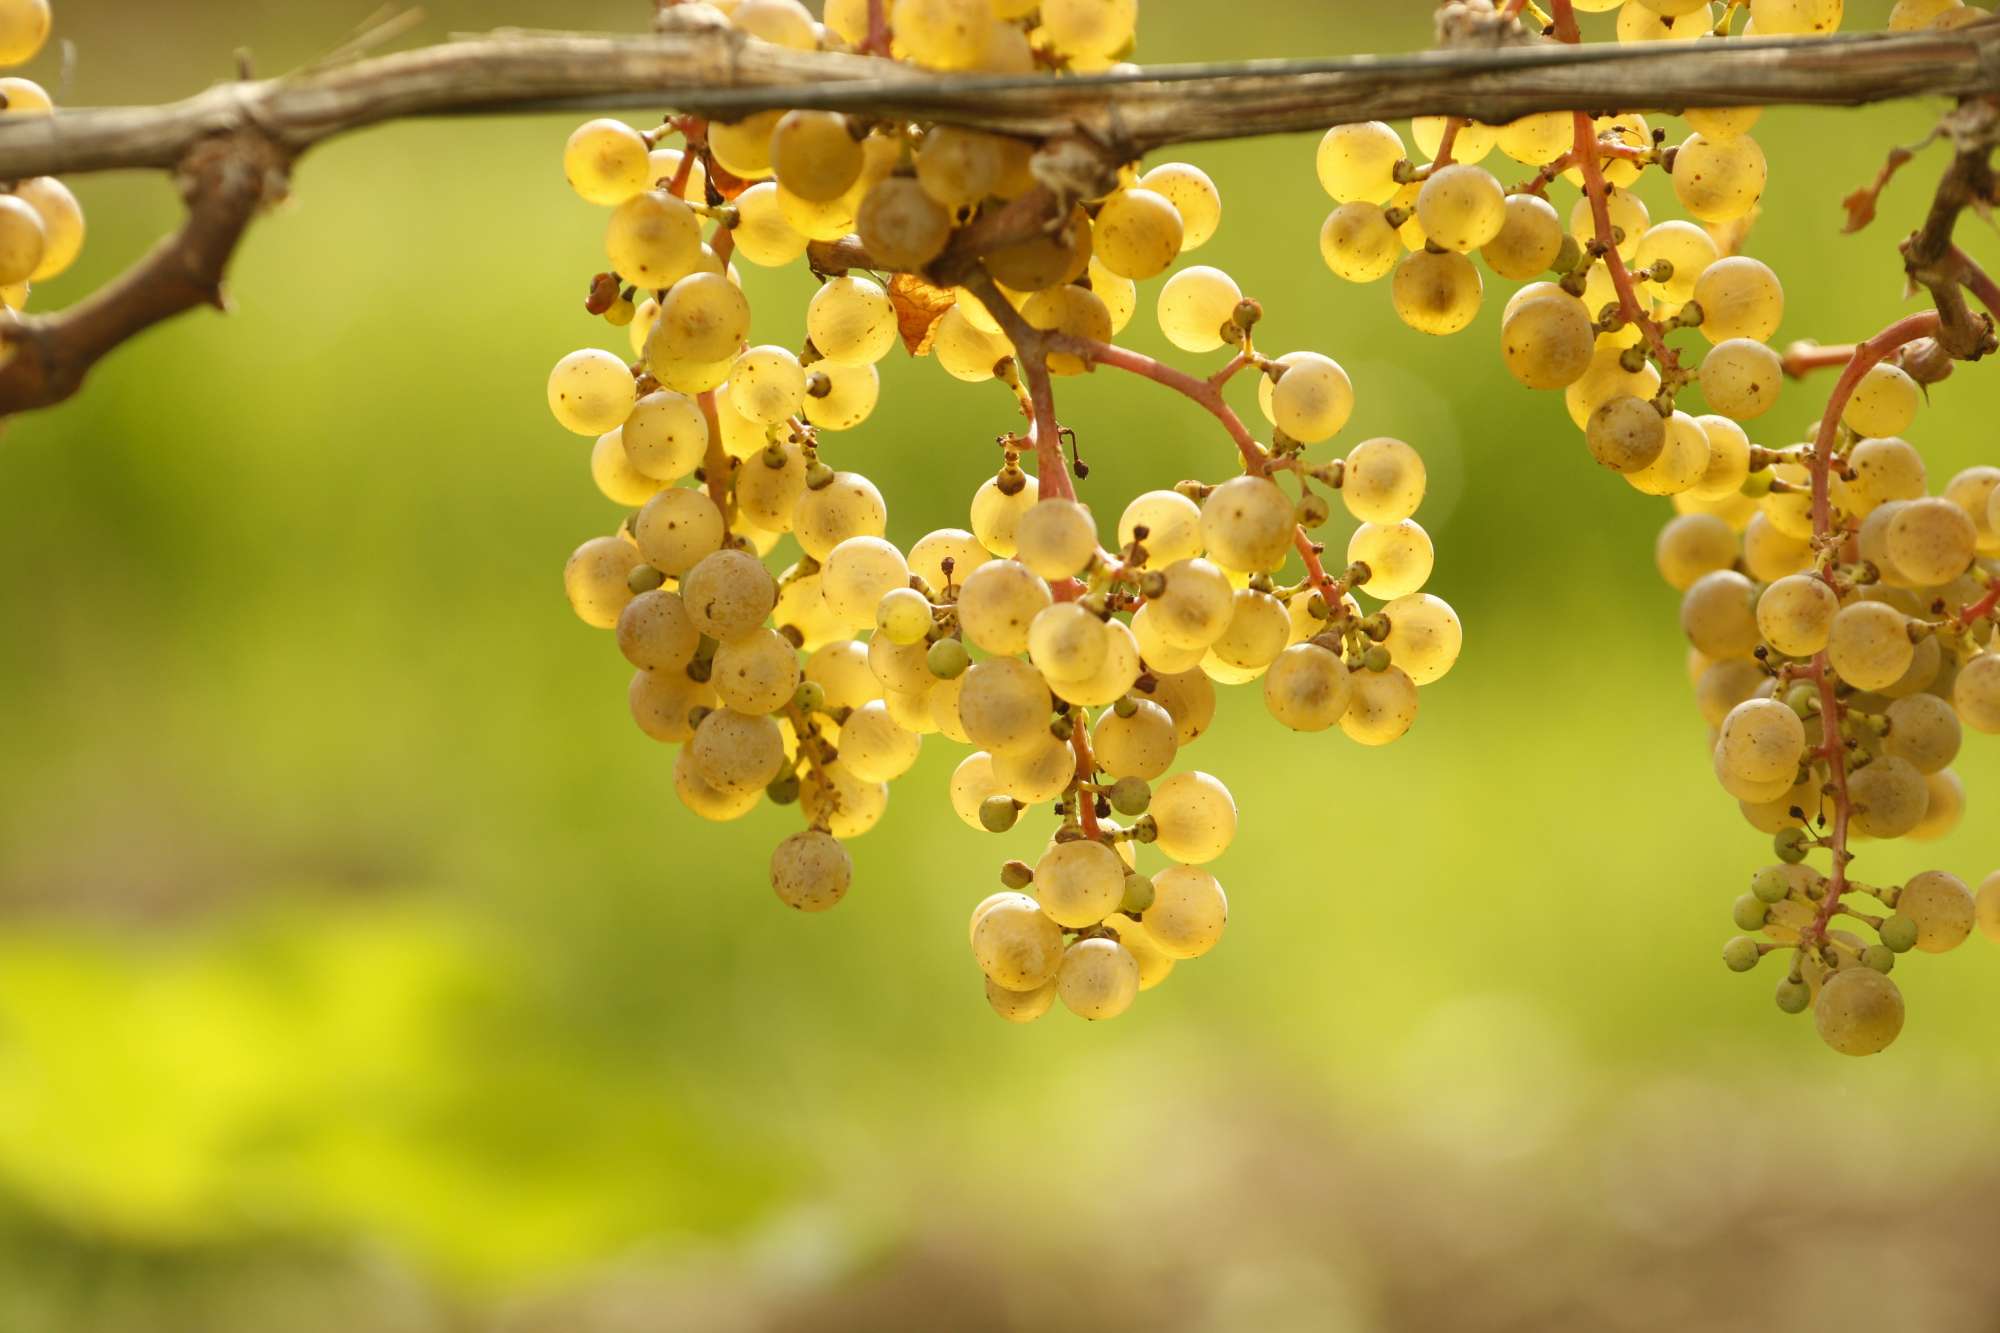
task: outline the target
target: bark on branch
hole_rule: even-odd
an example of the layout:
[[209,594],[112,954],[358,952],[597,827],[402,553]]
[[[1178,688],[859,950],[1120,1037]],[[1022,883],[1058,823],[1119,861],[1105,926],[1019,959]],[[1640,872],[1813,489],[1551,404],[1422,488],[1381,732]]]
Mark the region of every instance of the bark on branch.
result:
[[1332,59],[1173,66],[1068,78],[940,76],[864,56],[793,51],[750,40],[734,30],[688,21],[652,37],[499,33],[261,81],[224,84],[165,106],[72,110],[0,123],[0,179],[121,168],[172,168],[204,137],[254,128],[293,154],[340,133],[403,117],[644,106],[727,118],[773,107],[814,107],[957,123],[1037,138],[1081,131],[1114,152],[1131,155],[1173,144],[1317,129],[1345,121],[1447,113],[1496,122],[1534,111],[1788,104],[1852,105],[1917,96],[1963,96],[2000,91],[2000,23],[1981,23],[1942,33],[1875,34],[1808,40],[1742,40],[1577,47],[1555,43]]
[[[650,37],[504,32],[256,81],[226,83],[168,106],[68,110],[0,121],[0,180],[129,168],[178,171],[191,209],[186,225],[120,278],[66,312],[22,319],[0,328],[9,359],[0,368],[0,416],[59,402],[73,394],[94,362],[147,327],[200,304],[221,305],[221,274],[257,208],[283,190],[291,160],[325,138],[400,118],[635,106],[728,118],[774,107],[822,107],[885,117],[933,120],[1041,139],[1076,135],[1116,161],[1179,143],[1311,130],[1346,121],[1446,114],[1499,122],[1534,111],[1783,104],[1852,105],[1922,95],[1965,97],[2000,93],[2000,21],[1935,32],[1793,40],[1585,47],[1554,43],[1464,45],[1409,56],[1175,66],[1070,78],[939,76],[871,57],[789,50],[758,42],[687,7],[673,7]],[[981,240],[1009,239],[1038,221],[1023,210],[1045,202],[1040,191],[964,231],[935,269],[954,282],[977,262]]]

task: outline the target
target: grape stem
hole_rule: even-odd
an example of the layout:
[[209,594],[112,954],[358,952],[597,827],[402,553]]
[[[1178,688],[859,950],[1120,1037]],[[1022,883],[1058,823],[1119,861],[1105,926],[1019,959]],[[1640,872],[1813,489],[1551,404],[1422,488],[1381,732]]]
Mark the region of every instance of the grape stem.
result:
[[1963,608],[1956,618],[1959,628],[1968,628],[1984,617],[1994,616],[1996,611],[2000,609],[2000,583],[1996,583],[1980,600]]
[[[1854,348],[1837,381],[1818,425],[1810,465],[1812,485],[1811,512],[1815,541],[1823,553],[1818,575],[1839,595],[1832,566],[1838,561],[1831,498],[1831,478],[1835,441],[1846,406],[1864,376],[1874,366],[1912,340],[1936,335],[1942,323],[1939,313],[1933,310],[1906,316]],[[1827,843],[1833,861],[1826,892],[1813,922],[1800,934],[1800,949],[1825,940],[1827,927],[1847,886],[1846,869],[1853,856],[1847,847],[1852,811],[1841,726],[1842,711],[1828,654],[1824,649],[1813,658],[1822,718],[1822,743],[1833,793],[1833,828]]]
[[888,57],[891,53],[890,32],[887,17],[887,0],[867,0],[867,33],[861,49],[862,54]]
[[1781,358],[1782,369],[1789,378],[1800,378],[1814,370],[1844,367],[1850,363],[1856,349],[1854,344],[1821,345],[1802,340],[1791,344]]
[[706,490],[711,500],[722,514],[727,525],[731,492],[729,484],[730,460],[724,448],[714,390],[705,390],[695,396],[707,424],[708,442],[703,463],[703,476]]
[[[1631,276],[1617,248],[1608,208],[1608,188],[1599,163],[1599,146],[1594,122],[1588,113],[1573,113],[1575,126],[1575,153],[1591,208],[1595,235],[1604,250],[1603,259],[1612,278],[1624,319],[1640,329],[1661,369],[1664,382],[1677,368],[1677,355],[1666,344],[1659,325],[1640,304]],[[1673,385],[1666,382],[1665,387],[1671,392]]]
[[1071,743],[1076,759],[1076,782],[1074,799],[1077,805],[1081,826],[1086,835],[1093,840],[1101,840],[1101,828],[1097,820],[1094,796],[1085,788],[1095,777],[1095,764],[1088,732],[1088,713],[1082,706],[1073,706],[1071,716],[1072,722]]

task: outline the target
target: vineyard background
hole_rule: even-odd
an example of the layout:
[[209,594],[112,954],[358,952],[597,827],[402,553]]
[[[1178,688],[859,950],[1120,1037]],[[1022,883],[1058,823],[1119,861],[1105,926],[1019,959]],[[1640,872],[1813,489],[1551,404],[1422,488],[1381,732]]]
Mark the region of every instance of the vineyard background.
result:
[[[1230,693],[1193,762],[1228,774],[1247,821],[1218,870],[1236,908],[1225,946],[1113,1028],[993,1023],[959,949],[997,841],[1022,855],[1043,830],[981,839],[948,813],[949,746],[934,740],[879,831],[854,844],[856,891],[824,919],[780,911],[764,880],[777,812],[698,831],[672,803],[667,759],[624,715],[624,669],[562,603],[561,559],[616,518],[540,401],[548,365],[595,332],[580,308],[602,218],[562,185],[558,152],[573,115],[398,125],[331,142],[301,166],[293,204],[252,231],[233,272],[234,315],[191,317],[116,353],[74,404],[12,423],[0,453],[0,1330],[577,1330],[1047,1327],[1329,1328],[1702,1327],[1854,1326],[1894,1293],[1899,1329],[1966,1329],[1994,1308],[2000,959],[1982,939],[1901,976],[1914,1020],[1890,1056],[1840,1061],[1769,1005],[1770,976],[1729,977],[1715,956],[1761,842],[1713,785],[1651,539],[1668,510],[1593,468],[1555,397],[1520,390],[1496,356],[1498,298],[1452,343],[1404,330],[1381,288],[1350,288],[1323,269],[1309,138],[1198,148],[1226,201],[1221,233],[1201,254],[1266,302],[1260,348],[1316,347],[1343,361],[1360,400],[1343,442],[1396,433],[1425,452],[1439,592],[1465,618],[1468,649],[1404,743],[1378,752],[1276,728],[1251,692]],[[1773,183],[1749,246],[1786,280],[1785,340],[1863,337],[1906,308],[1894,245],[1928,198],[1924,164],[1897,181],[1873,230],[1841,237],[1839,199],[1935,120],[1936,105],[1766,114]],[[58,7],[74,77],[53,50],[25,71],[72,105],[166,100],[226,74],[237,45],[273,74],[338,45],[361,6],[267,1],[222,7]],[[1012,418],[1006,395],[893,355],[877,417],[830,446],[883,481],[894,541],[957,522]],[[1416,48],[1429,43],[1429,7],[1274,0],[1251,8],[1149,3],[1140,26],[1148,62]],[[1192,406],[1102,374],[1058,385],[1106,521],[1137,490],[1232,468],[1229,444]],[[63,305],[117,271],[179,215],[160,179],[80,178],[92,233],[82,261],[36,301]],[[1945,844],[1861,848],[1863,879],[2000,866],[2000,751],[1972,739],[1962,759],[1970,815]],[[1913,428],[1937,480],[1992,455],[2000,378],[1961,366]],[[427,36],[500,24],[635,27],[634,4],[431,3]],[[806,278],[745,267],[765,342],[801,339]],[[1758,439],[1790,444],[1817,414],[1827,385],[1790,383]],[[1850,0],[1846,31],[1880,29],[1887,3]],[[1127,340],[1176,358],[1144,316]]]

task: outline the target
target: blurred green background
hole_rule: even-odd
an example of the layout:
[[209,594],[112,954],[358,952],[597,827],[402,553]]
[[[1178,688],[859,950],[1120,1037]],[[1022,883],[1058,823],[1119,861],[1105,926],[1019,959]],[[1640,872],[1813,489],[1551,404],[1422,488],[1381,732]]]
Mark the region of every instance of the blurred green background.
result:
[[[857,889],[827,918],[782,911],[764,872],[790,811],[699,827],[673,800],[668,755],[629,723],[623,661],[565,607],[558,574],[571,547],[617,521],[542,401],[547,367],[578,344],[617,345],[580,310],[602,220],[561,182],[566,116],[403,124],[336,140],[302,162],[293,202],[255,227],[232,274],[232,316],[189,315],[113,356],[74,403],[9,425],[0,455],[0,1332],[917,1329],[1994,1328],[2000,963],[1985,940],[1899,968],[1910,1027],[1884,1058],[1844,1061],[1716,960],[1732,899],[1766,850],[1710,778],[1671,594],[1650,564],[1664,508],[1592,468],[1555,397],[1520,390],[1495,355],[1500,283],[1472,331],[1436,342],[1397,324],[1384,286],[1349,288],[1321,266],[1310,138],[1199,148],[1226,199],[1222,232],[1201,254],[1266,302],[1264,348],[1317,347],[1346,364],[1360,399],[1344,441],[1393,432],[1427,457],[1438,591],[1463,615],[1468,648],[1407,739],[1384,752],[1279,730],[1242,690],[1190,759],[1228,781],[1247,817],[1219,871],[1236,907],[1228,941],[1112,1024],[995,1022],[962,942],[966,911],[1043,831],[982,839],[952,818],[942,792],[956,749],[935,738],[856,857]],[[1939,107],[1768,114],[1772,186],[1750,246],[1787,280],[1785,339],[1862,337],[1908,307],[1893,243],[1918,215],[1936,160],[1910,167],[1867,234],[1841,237],[1839,201]],[[59,39],[30,72],[70,105],[168,100],[227,75],[238,46],[275,73],[337,46],[369,6],[332,1],[116,6],[57,0]],[[878,415],[829,451],[882,483],[896,540],[960,523],[1011,404],[895,354]],[[1290,1],[1224,7],[1152,2],[1141,25],[1151,61],[1413,49],[1429,43],[1429,6]],[[1228,443],[1192,407],[1108,373],[1059,386],[1101,516],[1141,489],[1228,470]],[[91,219],[85,258],[35,303],[65,305],[123,267],[179,216],[161,179],[107,175],[74,181]],[[1969,816],[1942,845],[1864,849],[1870,880],[1939,865],[1973,879],[2000,864],[2000,746],[1968,738]],[[1980,366],[1942,384],[1915,430],[1936,483],[1993,453],[2000,380]],[[421,36],[507,25],[636,28],[643,4],[434,3]],[[763,341],[801,339],[805,275],[746,271]],[[1760,440],[1796,439],[1823,400],[1823,383],[1789,385]],[[1886,3],[1850,4],[1849,28],[1881,27]],[[1128,341],[1168,351],[1143,313]]]

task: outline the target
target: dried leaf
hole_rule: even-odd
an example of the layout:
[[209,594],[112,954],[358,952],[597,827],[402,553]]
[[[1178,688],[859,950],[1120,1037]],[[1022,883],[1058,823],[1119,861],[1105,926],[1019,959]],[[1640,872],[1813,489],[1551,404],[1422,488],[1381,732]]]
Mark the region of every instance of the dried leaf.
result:
[[955,299],[952,290],[935,286],[914,275],[900,273],[890,276],[887,291],[897,318],[899,330],[906,349],[913,357],[929,354],[936,324],[954,305]]

